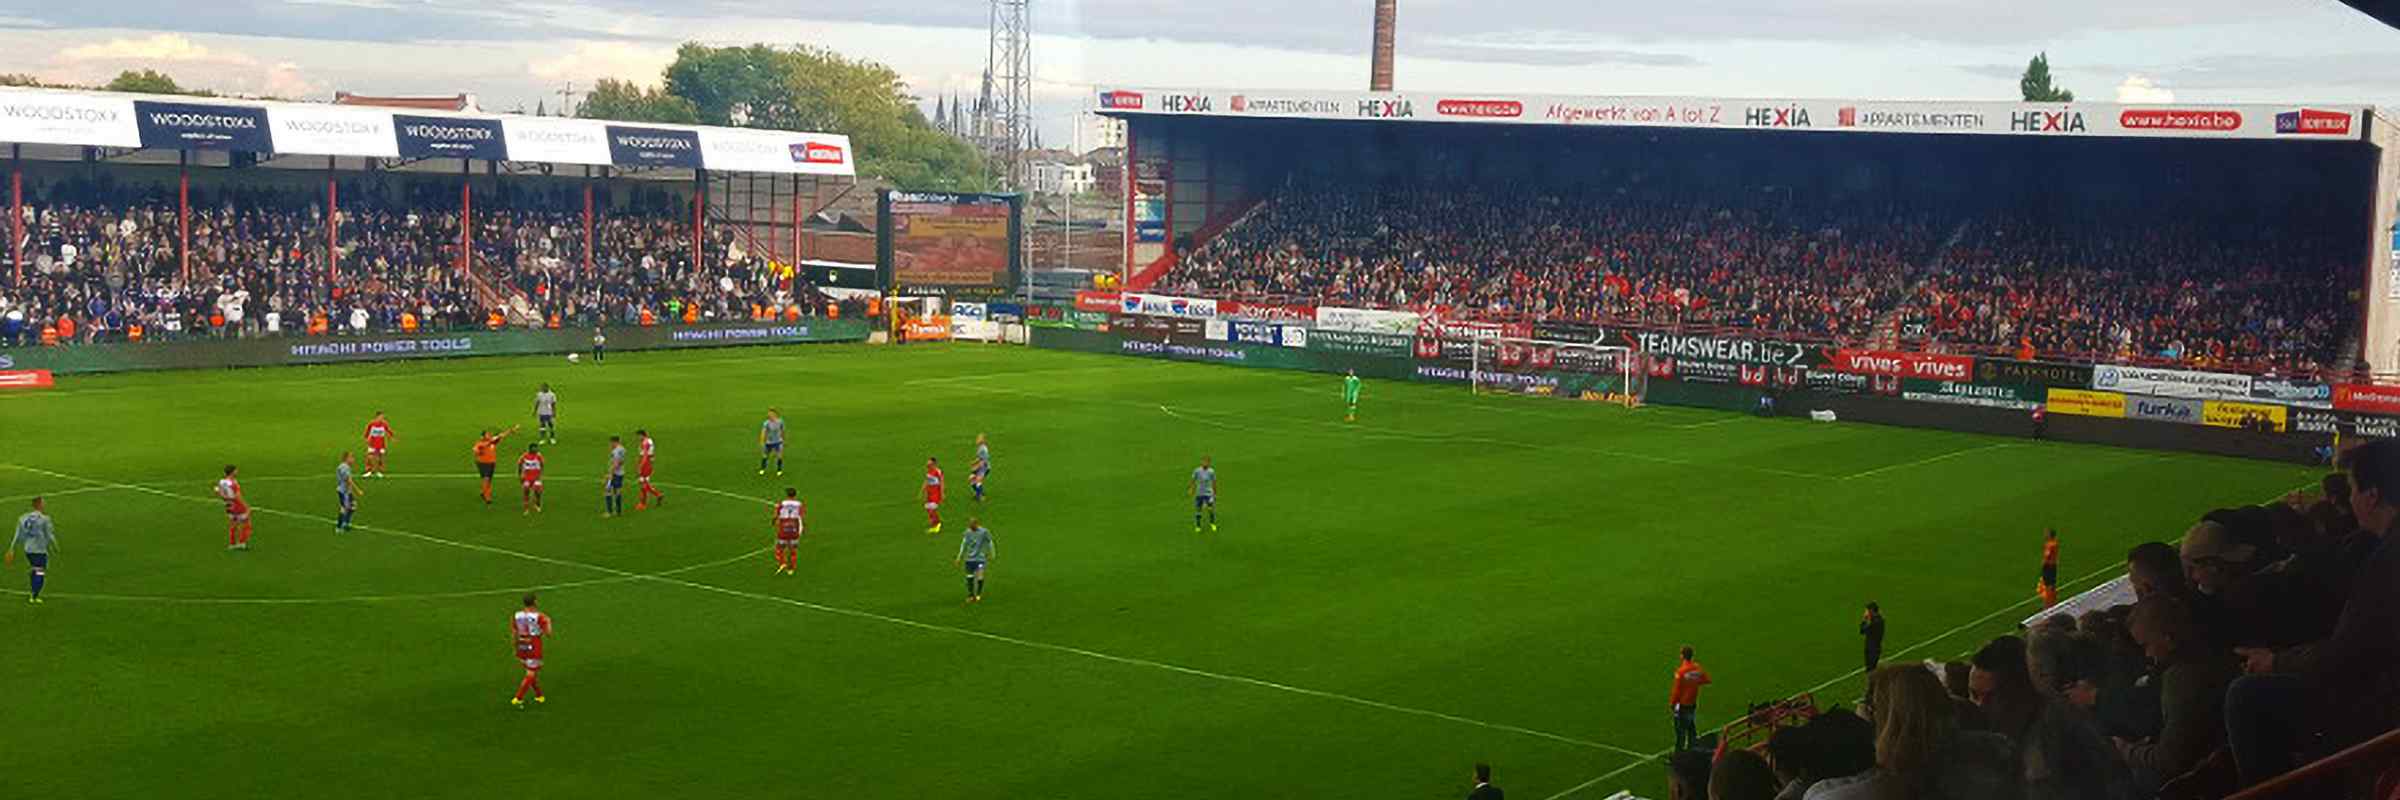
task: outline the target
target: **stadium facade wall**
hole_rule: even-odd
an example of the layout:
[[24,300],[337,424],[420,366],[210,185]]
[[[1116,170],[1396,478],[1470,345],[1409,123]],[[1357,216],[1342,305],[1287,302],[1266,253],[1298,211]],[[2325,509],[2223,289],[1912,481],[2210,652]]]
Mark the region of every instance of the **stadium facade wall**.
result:
[[[428,358],[575,353],[589,350],[591,332],[582,329],[477,331],[421,334],[210,339],[0,349],[0,370],[45,370],[58,374],[72,374],[171,369],[303,365]],[[800,322],[609,328],[608,349],[617,351],[866,340],[871,329],[868,321],[852,319],[813,319]]]
[[[2152,398],[2086,388],[2095,380],[2093,367],[1986,359],[1975,363],[1973,381],[1949,381],[1837,372],[1824,365],[1719,362],[1685,357],[1671,376],[1653,372],[1646,385],[1645,403],[1754,413],[1768,397],[1776,414],[1799,417],[1830,410],[1841,420],[2019,437],[2307,463],[2318,462],[2336,435],[2400,436],[2400,419],[2346,410],[2220,399]],[[1220,322],[1168,317],[1110,316],[1066,310],[1053,314],[1035,312],[1031,344],[1043,348],[1193,362],[1336,373],[1351,369],[1366,377],[1455,384],[1469,381],[1471,366],[1441,349],[1409,346],[1416,337],[1285,327],[1269,342],[1262,332],[1245,339]],[[2031,412],[2038,403],[2053,408],[2039,424]],[[2146,403],[2159,408],[2147,418],[2133,412]],[[2266,429],[2243,427],[2263,416]]]

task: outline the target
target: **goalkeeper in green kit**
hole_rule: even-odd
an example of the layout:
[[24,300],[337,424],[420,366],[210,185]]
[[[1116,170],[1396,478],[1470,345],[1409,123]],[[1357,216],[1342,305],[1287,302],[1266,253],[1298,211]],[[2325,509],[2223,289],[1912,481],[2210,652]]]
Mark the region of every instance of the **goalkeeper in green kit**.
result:
[[1347,408],[1346,421],[1355,422],[1357,418],[1361,385],[1361,381],[1352,369],[1346,372],[1343,384],[1343,395]]

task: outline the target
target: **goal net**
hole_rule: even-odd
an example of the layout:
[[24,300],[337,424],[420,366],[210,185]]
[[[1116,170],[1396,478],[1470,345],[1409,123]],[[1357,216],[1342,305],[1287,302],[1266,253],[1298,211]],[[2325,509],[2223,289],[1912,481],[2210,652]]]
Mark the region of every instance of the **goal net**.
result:
[[1625,347],[1550,340],[1493,336],[1475,340],[1470,376],[1475,394],[1502,394],[1551,397],[1615,403],[1631,408],[1641,405],[1648,379],[1637,354]]

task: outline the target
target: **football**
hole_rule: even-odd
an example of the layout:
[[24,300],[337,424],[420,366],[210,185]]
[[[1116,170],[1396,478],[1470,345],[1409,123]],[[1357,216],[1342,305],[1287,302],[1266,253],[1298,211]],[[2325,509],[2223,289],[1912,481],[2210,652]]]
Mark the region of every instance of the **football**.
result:
[[566,356],[566,360],[570,363],[577,363],[580,359],[580,354],[571,353]]

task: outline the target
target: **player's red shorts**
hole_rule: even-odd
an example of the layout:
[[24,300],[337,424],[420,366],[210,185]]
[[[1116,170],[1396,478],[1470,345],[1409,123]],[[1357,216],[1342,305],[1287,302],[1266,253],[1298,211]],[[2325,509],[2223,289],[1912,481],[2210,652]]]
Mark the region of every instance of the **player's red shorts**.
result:
[[381,455],[386,450],[386,442],[379,440],[370,440],[366,448],[368,453]]
[[226,512],[230,518],[241,519],[248,517],[250,513],[250,509],[244,501],[228,501],[225,505]]
[[646,461],[639,464],[637,471],[637,476],[642,479],[648,479],[652,477],[653,473],[653,465]]
[[516,656],[527,670],[538,670],[542,668],[543,662],[543,652],[542,639],[520,639],[516,645]]
[[542,488],[542,480],[537,476],[530,476],[521,478],[521,488],[537,490]]
[[933,489],[926,492],[926,498],[925,502],[929,505],[939,506],[943,500],[942,492],[938,489]]

